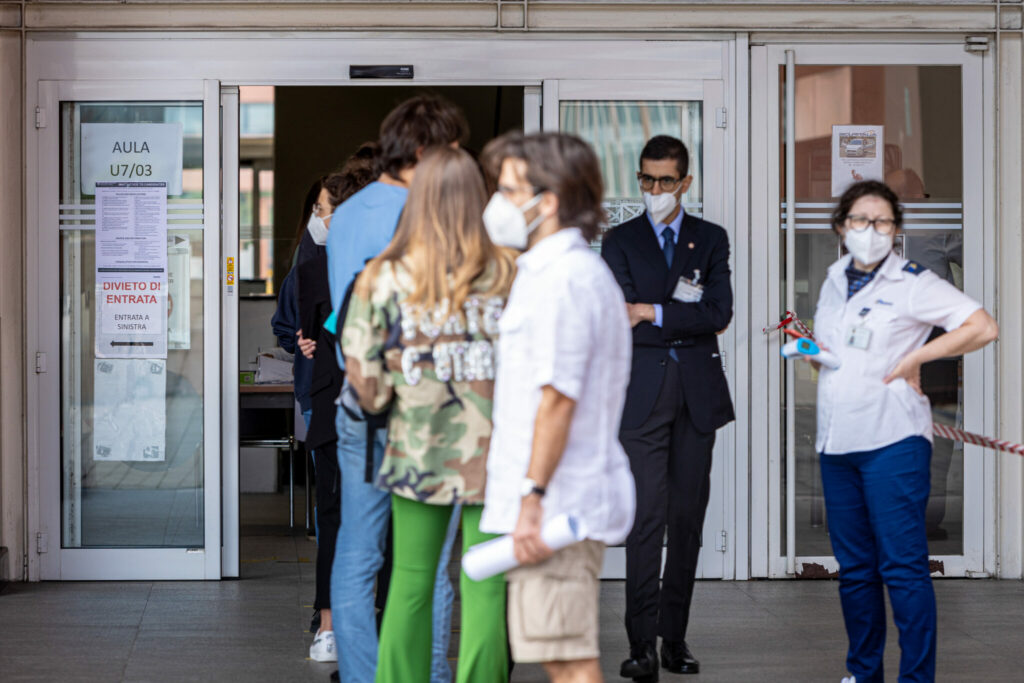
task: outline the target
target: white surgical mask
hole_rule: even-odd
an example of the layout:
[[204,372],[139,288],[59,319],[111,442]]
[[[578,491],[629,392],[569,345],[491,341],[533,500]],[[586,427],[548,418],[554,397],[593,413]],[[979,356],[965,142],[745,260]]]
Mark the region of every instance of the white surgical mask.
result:
[[893,234],[883,235],[875,231],[873,227],[869,228],[859,232],[850,229],[846,230],[844,241],[845,246],[855,260],[864,265],[870,266],[881,261],[889,254],[893,247]]
[[674,193],[670,193],[664,192],[657,195],[648,192],[644,192],[643,197],[646,208],[656,224],[662,223],[674,210],[680,203],[680,198],[677,198]]
[[498,245],[523,250],[527,247],[529,234],[533,232],[543,221],[545,217],[541,214],[528,225],[524,216],[524,212],[539,203],[542,195],[538,194],[521,207],[517,206],[500,192],[496,192],[489,201],[483,214],[483,221],[491,241]]
[[[307,229],[315,244],[322,246],[326,244],[328,229],[323,218],[319,217],[314,211],[311,215],[307,225]],[[328,218],[334,214],[328,214]]]

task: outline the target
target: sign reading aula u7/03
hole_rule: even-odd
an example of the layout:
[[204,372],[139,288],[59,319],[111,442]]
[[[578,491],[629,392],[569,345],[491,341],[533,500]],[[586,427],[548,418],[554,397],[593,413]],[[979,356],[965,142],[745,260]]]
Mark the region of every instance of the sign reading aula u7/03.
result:
[[183,143],[183,128],[180,122],[169,123],[82,123],[81,128],[81,146],[83,194],[95,194],[96,182],[166,182],[168,196],[182,195]]

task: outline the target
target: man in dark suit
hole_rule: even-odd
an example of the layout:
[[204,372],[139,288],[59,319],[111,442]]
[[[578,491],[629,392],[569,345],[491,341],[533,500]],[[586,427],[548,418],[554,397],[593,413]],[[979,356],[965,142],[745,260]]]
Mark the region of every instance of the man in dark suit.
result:
[[[622,665],[621,676],[647,682],[658,680],[657,635],[662,636],[661,665],[675,673],[699,673],[699,663],[690,652],[685,641],[704,518],[710,491],[710,474],[716,430],[734,419],[733,408],[722,366],[716,335],[728,327],[732,314],[728,237],[721,227],[685,213],[680,202],[691,183],[688,151],[681,141],[666,135],[652,138],[641,152],[638,180],[644,195],[645,213],[612,229],[603,239],[602,254],[623,289],[633,329],[632,372],[623,415],[620,438],[629,457],[637,489],[637,506],[634,526],[627,540],[626,624],[632,655]],[[659,575],[666,525],[669,537],[664,579],[659,589]]]

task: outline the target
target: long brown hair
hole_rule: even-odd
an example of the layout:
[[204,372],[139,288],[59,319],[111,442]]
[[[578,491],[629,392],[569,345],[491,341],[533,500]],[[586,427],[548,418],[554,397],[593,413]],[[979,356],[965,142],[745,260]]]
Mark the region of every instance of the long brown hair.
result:
[[465,151],[448,147],[435,147],[426,152],[419,162],[397,230],[389,246],[367,266],[365,277],[361,277],[362,295],[366,296],[383,264],[401,262],[410,272],[414,285],[405,302],[427,311],[447,301],[453,314],[462,315],[463,306],[470,294],[473,282],[493,265],[495,278],[487,295],[507,293],[515,273],[513,252],[495,245],[488,237],[482,218],[487,198],[478,164]]

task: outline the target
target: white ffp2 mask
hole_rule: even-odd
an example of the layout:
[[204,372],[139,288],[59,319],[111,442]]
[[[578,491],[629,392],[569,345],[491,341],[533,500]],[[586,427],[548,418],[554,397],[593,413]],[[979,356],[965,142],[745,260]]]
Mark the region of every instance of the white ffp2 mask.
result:
[[521,207],[517,206],[500,192],[496,192],[489,201],[483,213],[483,222],[491,241],[498,245],[523,250],[527,248],[529,234],[545,220],[543,215],[539,216],[528,225],[524,216],[524,212],[539,203],[542,195],[538,194]]
[[328,233],[328,230],[324,218],[319,217],[314,211],[311,215],[307,225],[307,229],[315,244],[321,246],[325,245]]
[[656,224],[662,223],[674,210],[680,203],[680,199],[676,197],[674,193],[670,193],[664,192],[657,195],[647,192],[643,193],[644,204],[647,210]]
[[860,263],[869,266],[877,263],[884,259],[891,251],[893,247],[893,234],[883,235],[875,231],[873,226],[859,232],[849,229],[845,232],[844,243],[847,249],[854,259]]

